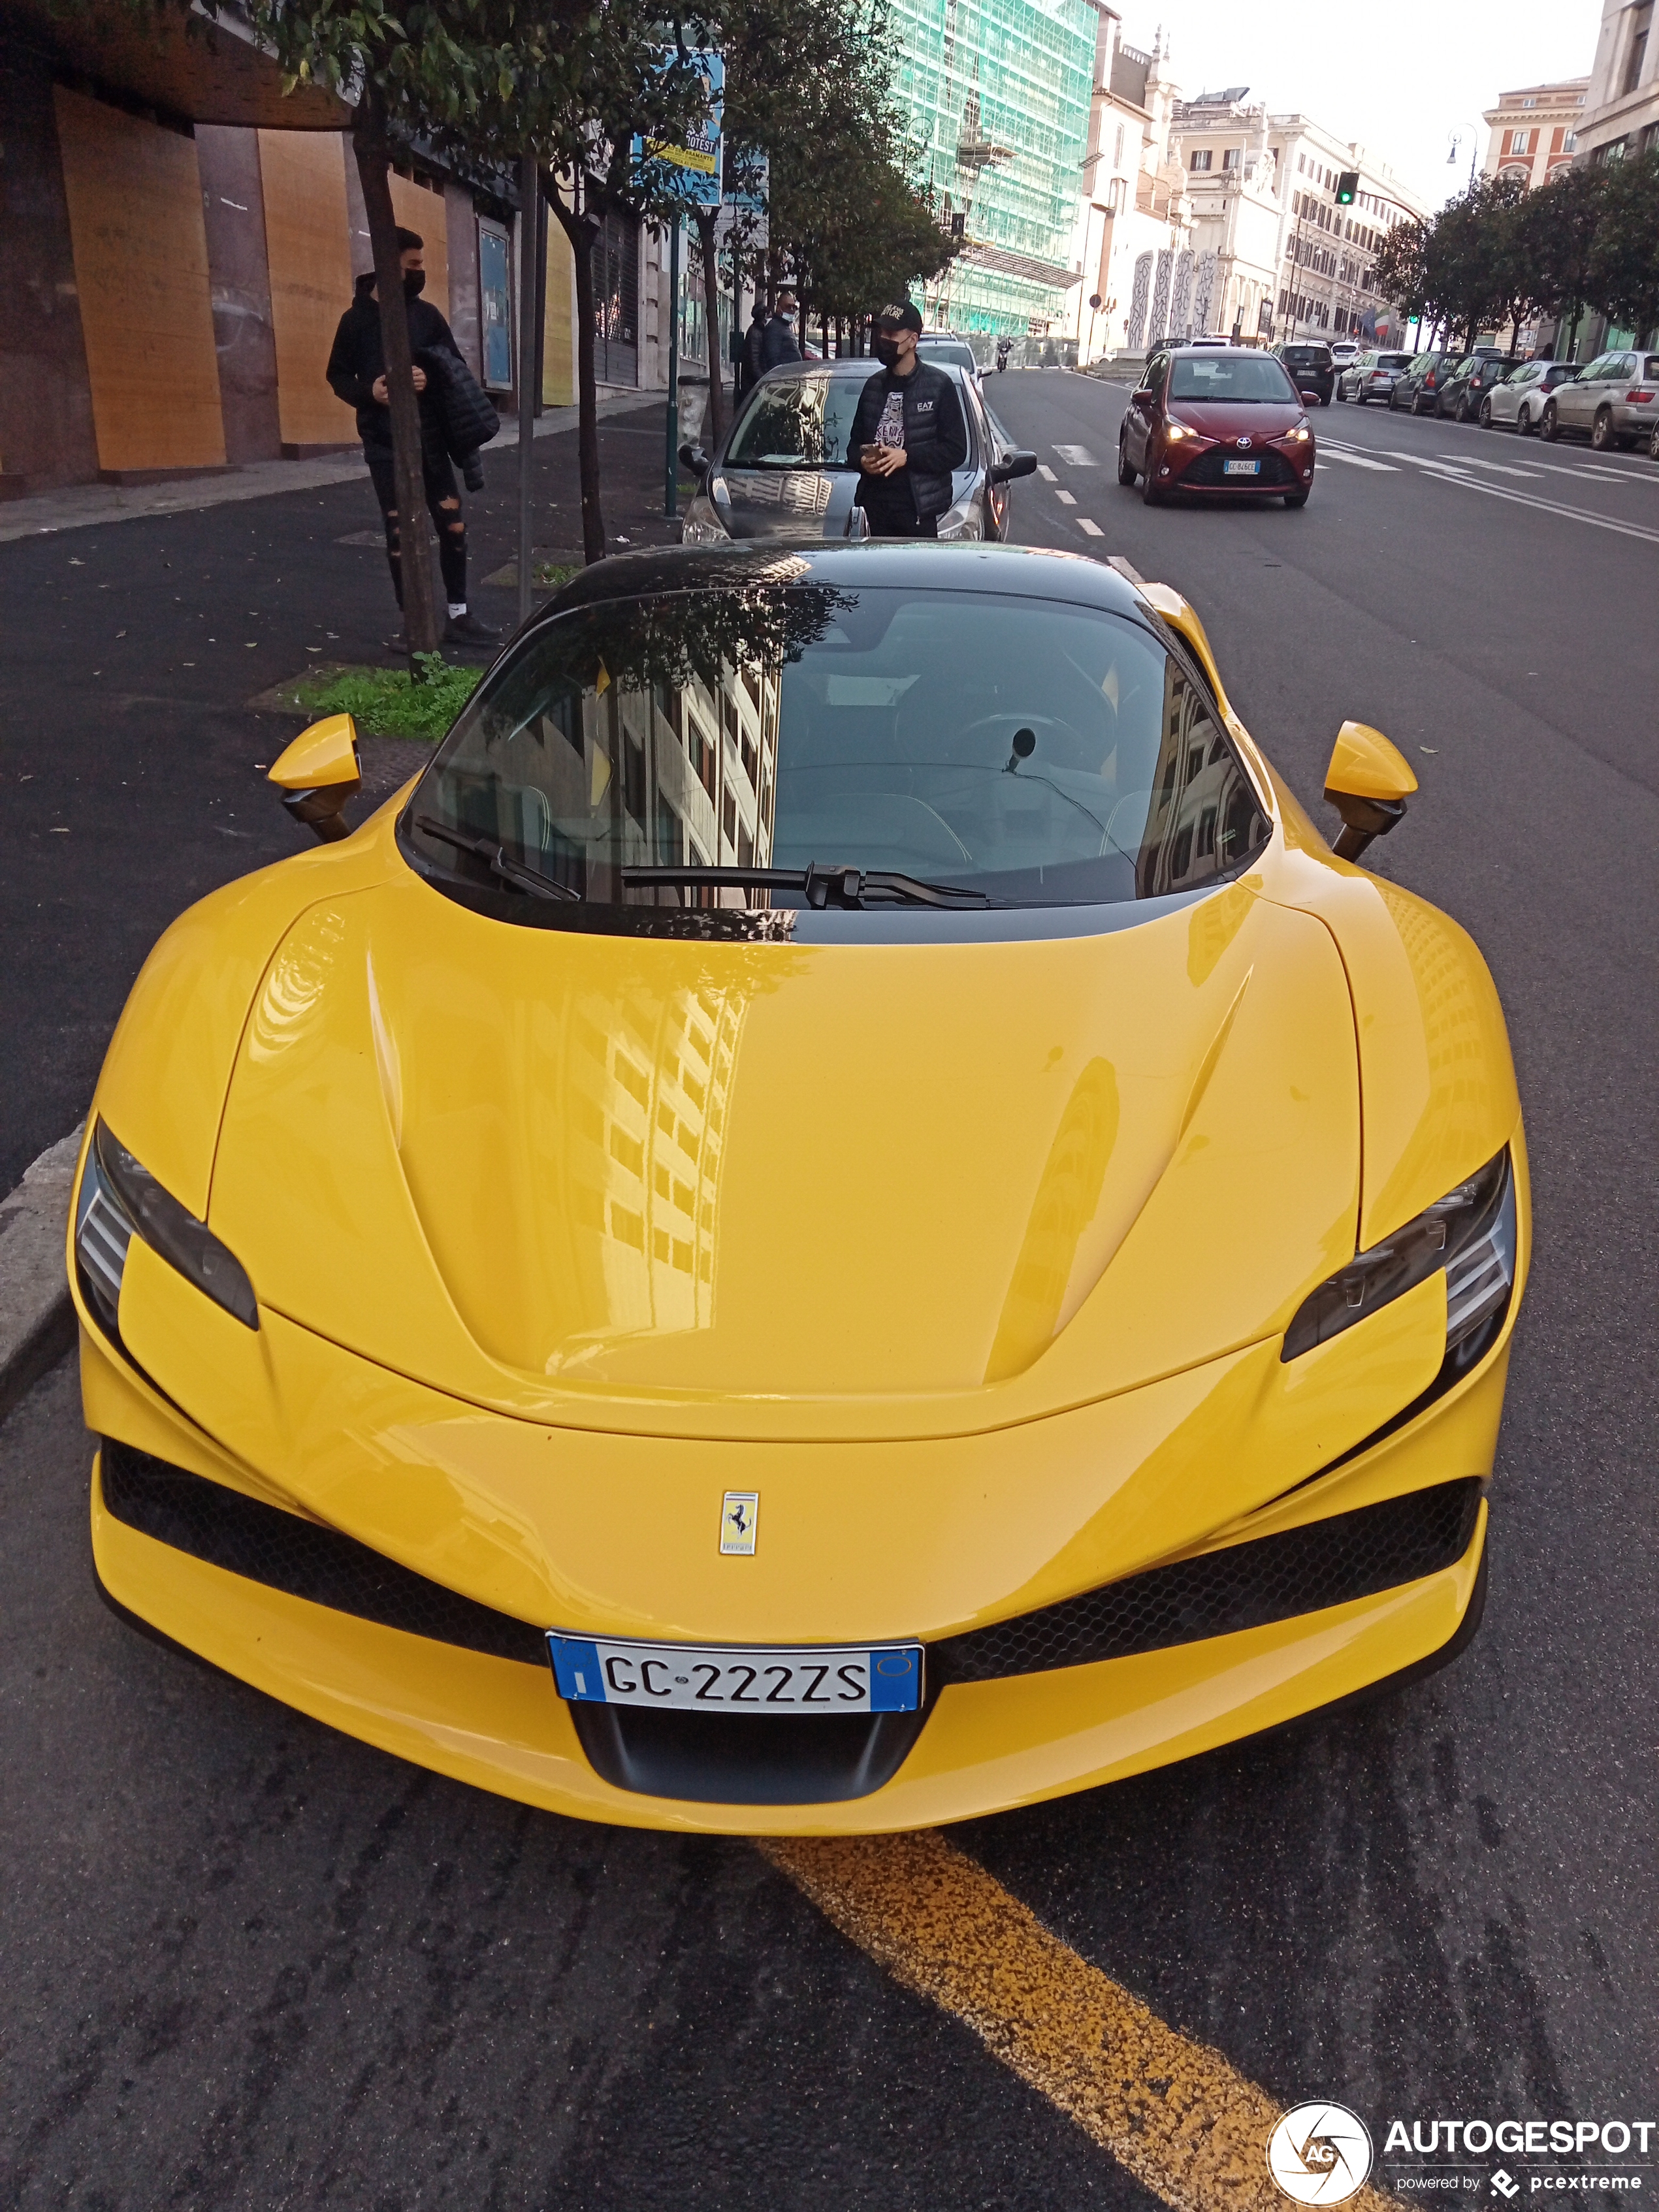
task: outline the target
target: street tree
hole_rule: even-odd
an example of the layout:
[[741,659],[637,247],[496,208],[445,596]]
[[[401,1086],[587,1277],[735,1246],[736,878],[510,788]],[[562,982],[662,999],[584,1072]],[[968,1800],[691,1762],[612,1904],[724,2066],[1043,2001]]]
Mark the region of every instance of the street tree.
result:
[[1629,330],[1642,343],[1659,326],[1659,154],[1650,152],[1605,165],[1602,198],[1586,274],[1586,297],[1611,323]]
[[1535,266],[1535,296],[1538,311],[1570,327],[1563,358],[1571,359],[1576,349],[1579,323],[1590,299],[1596,241],[1602,218],[1608,175],[1606,167],[1589,164],[1565,168],[1530,198],[1527,220]]
[[1378,245],[1372,265],[1372,284],[1376,295],[1397,307],[1406,319],[1418,320],[1420,339],[1422,321],[1429,306],[1427,249],[1429,225],[1419,219],[1401,220],[1383,234]]

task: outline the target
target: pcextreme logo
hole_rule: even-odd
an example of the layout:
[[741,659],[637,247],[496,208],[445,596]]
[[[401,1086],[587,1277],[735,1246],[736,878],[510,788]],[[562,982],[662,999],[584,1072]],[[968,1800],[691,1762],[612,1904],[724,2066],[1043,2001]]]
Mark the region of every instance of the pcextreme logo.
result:
[[1282,2117],[1269,2138],[1266,2155],[1270,2173],[1281,2192],[1297,2203],[1307,2205],[1337,2205],[1352,2196],[1363,2186],[1370,2172],[1374,2155],[1371,2137],[1363,2120],[1345,2106],[1322,2100],[1300,2105]]

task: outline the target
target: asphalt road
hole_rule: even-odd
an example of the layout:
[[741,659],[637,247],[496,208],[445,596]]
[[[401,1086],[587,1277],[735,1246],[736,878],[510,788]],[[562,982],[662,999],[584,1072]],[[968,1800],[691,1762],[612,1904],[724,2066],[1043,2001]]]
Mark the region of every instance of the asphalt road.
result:
[[[1655,1557],[1647,1487],[1654,1428],[1652,1180],[1656,642],[1646,610],[1659,569],[1659,468],[1346,408],[1321,412],[1317,429],[1378,466],[1327,456],[1309,508],[1145,509],[1110,467],[1124,391],[1056,371],[996,379],[997,410],[1054,475],[1016,486],[1017,537],[1127,562],[1188,592],[1205,617],[1240,712],[1315,811],[1336,724],[1349,714],[1386,729],[1418,766],[1423,793],[1376,863],[1460,917],[1487,951],[1509,1011],[1528,1115],[1539,1233],[1494,1491],[1491,1598],[1482,1636],[1455,1668],[1393,1702],[1045,1808],[970,1825],[955,1839],[1081,1954],[1281,2100],[1334,2096],[1370,2117],[1653,2118]],[[149,2207],[791,2207],[830,2212],[1150,2205],[1139,2185],[954,2021],[888,1979],[744,1843],[687,1841],[562,1824],[402,1766],[139,1639],[96,1605],[85,1566],[85,1441],[69,1369],[44,1381],[0,1433],[0,1748],[11,1784],[0,1801],[0,2203],[148,2212]],[[99,834],[154,853],[193,763],[160,720],[144,726],[145,779]],[[75,995],[76,944],[44,932],[3,1032],[27,1045]],[[155,526],[121,525],[105,550],[129,574]],[[227,819],[246,726],[225,722]]]

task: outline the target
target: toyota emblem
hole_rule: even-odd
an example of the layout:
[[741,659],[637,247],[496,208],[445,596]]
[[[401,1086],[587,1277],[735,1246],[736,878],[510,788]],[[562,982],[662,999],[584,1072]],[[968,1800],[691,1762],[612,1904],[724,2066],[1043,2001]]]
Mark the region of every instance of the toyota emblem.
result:
[[1247,450],[1250,447],[1252,441],[1250,436],[1245,435],[1238,438],[1236,442],[1238,449],[1242,451]]

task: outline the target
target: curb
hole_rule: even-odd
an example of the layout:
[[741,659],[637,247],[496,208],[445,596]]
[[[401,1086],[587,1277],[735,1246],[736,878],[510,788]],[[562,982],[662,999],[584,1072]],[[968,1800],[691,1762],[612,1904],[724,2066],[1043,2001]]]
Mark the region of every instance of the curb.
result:
[[21,1183],[0,1202],[0,1421],[75,1343],[76,1320],[65,1275],[64,1249],[71,1188],[83,1124],[40,1155],[26,1171]]

